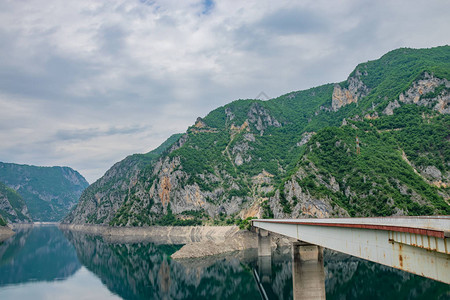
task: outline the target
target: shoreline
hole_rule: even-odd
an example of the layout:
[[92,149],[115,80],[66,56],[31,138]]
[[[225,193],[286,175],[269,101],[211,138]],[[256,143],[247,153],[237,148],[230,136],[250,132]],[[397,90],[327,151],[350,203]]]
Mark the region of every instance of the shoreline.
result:
[[[171,255],[172,258],[178,260],[191,259],[195,259],[224,254],[239,251],[258,248],[258,235],[254,232],[244,230],[240,230],[238,226],[162,226],[140,227],[113,227],[102,225],[80,224],[60,224],[58,227],[62,230],[74,231],[97,236],[102,236],[105,241],[111,243],[130,243],[151,242],[157,244],[184,244],[180,249]],[[289,245],[292,241],[288,238],[276,234],[272,234],[271,245],[272,248]]]
[[14,235],[16,233],[8,226],[0,226],[0,242],[2,242]]
[[60,224],[58,227],[62,230],[67,230],[102,236],[111,242],[128,242],[151,241],[162,244],[164,243],[171,244],[184,244],[203,241],[223,241],[240,230],[237,226],[162,226],[140,227],[114,227],[102,225],[80,224]]

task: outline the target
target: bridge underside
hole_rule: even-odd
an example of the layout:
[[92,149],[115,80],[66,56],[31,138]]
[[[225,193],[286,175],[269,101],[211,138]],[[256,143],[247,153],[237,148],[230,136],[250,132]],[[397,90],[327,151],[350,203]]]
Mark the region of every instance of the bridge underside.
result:
[[[253,220],[254,227],[284,235],[308,243],[331,249],[419,275],[450,284],[450,246],[445,231],[401,227],[376,225],[352,226],[348,224],[323,224],[316,220],[317,224],[305,223],[293,220],[289,221],[283,220]],[[444,222],[444,226],[449,225]]]

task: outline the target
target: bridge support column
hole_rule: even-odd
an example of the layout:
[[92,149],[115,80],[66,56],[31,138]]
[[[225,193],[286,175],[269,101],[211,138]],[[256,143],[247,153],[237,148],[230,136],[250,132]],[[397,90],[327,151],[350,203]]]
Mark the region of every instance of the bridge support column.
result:
[[268,231],[263,229],[258,229],[258,255],[259,257],[264,256],[271,256],[271,239]]
[[292,246],[292,262],[293,267],[292,271],[293,279],[293,294],[295,300],[304,299],[326,299],[325,286],[325,276],[323,260],[323,249],[322,247],[302,242],[295,242]]

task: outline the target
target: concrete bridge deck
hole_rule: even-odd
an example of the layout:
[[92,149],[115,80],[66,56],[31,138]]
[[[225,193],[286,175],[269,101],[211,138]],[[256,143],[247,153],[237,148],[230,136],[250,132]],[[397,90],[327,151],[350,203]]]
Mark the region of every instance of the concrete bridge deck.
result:
[[424,216],[421,217],[356,218],[322,219],[258,219],[252,221],[252,225],[257,228],[281,234],[308,243],[331,249],[423,276],[450,284],[450,216]]

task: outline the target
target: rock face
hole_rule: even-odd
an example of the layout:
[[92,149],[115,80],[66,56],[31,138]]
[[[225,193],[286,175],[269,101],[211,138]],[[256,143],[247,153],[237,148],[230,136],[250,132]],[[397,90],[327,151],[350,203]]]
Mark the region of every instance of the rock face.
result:
[[414,82],[410,88],[399,96],[399,101],[406,103],[414,103],[418,105],[430,107],[442,114],[450,114],[450,82],[446,79],[437,78],[432,74],[425,72],[422,77],[422,78]]
[[[139,220],[145,224],[152,219],[152,214],[166,212],[169,198],[172,194],[172,186],[177,186],[179,176],[183,177],[183,172],[174,169],[180,164],[177,158],[172,160],[168,158],[164,161],[158,159],[162,153],[169,153],[182,147],[186,140],[186,135],[177,134],[171,137],[158,148],[146,154],[137,154],[130,156],[119,162],[106,172],[104,176],[87,188],[80,198],[79,204],[63,221],[63,223],[83,224],[87,223],[94,224],[109,224],[120,209],[128,214],[135,215],[146,209],[145,220]],[[158,174],[161,180],[152,182],[154,186],[149,186],[142,179],[144,175],[155,179]],[[156,197],[159,201],[155,201],[150,197]],[[131,225],[132,220],[126,224]],[[133,201],[137,198],[141,201]],[[124,207],[124,203],[130,204]]]
[[[0,243],[10,238],[15,233],[7,226],[0,226]],[[1,251],[0,249],[0,254],[2,254]]]
[[[174,259],[179,260],[184,259],[203,258],[209,256],[218,255],[232,252],[258,248],[258,237],[256,233],[244,230],[241,230],[227,235],[223,241],[204,240],[196,242],[192,242],[185,245],[171,256]],[[295,239],[288,238],[271,232],[271,247],[274,248],[285,246],[291,246]]]
[[8,187],[0,182],[0,218],[3,218],[6,222],[10,223],[14,223],[21,222],[27,223],[31,221],[26,204],[20,195],[14,190]]
[[[315,133],[316,132],[306,132],[304,133],[303,133],[301,141],[297,143],[298,148],[299,147],[304,145],[308,143],[311,138]],[[345,122],[345,119],[344,120]]]
[[255,103],[250,108],[250,109],[247,114],[248,118],[248,121],[253,124],[255,124],[256,129],[258,130],[261,136],[264,134],[264,130],[271,126],[277,127],[281,127],[281,124],[272,116],[271,115],[268,110],[267,110],[259,104]]
[[140,227],[113,227],[101,225],[83,224],[60,224],[60,229],[100,236],[105,240],[110,242],[127,243],[149,241],[158,244],[185,244],[189,243],[210,241],[219,243],[239,232],[238,226],[162,226]]
[[335,84],[332,96],[332,110],[336,111],[340,108],[351,103],[357,103],[359,99],[366,96],[370,91],[368,87],[362,82],[361,78],[362,74],[357,70],[355,76],[351,77],[347,80],[348,84],[348,88],[342,88],[339,84]]
[[0,162],[0,181],[4,182],[7,186],[17,191],[23,198],[28,208],[29,213],[33,221],[58,221],[66,215],[77,202],[82,192],[89,184],[78,172],[68,167],[41,167]]
[[399,102],[396,100],[390,102],[389,103],[383,111],[383,114],[388,115],[390,116],[394,114],[394,109],[399,108],[400,106]]
[[[342,217],[349,217],[348,212],[341,208],[332,205],[332,199],[325,197],[321,197],[317,195],[313,195],[307,185],[302,187],[299,183],[303,179],[309,175],[316,173],[317,178],[324,187],[337,193],[340,189],[339,185],[332,175],[328,183],[323,180],[321,175],[317,174],[318,169],[311,163],[311,167],[305,168],[306,167],[301,168],[285,183],[281,194],[276,195],[270,199],[269,203],[274,215],[274,218],[306,218],[310,217],[317,218]],[[282,206],[289,207],[288,211]],[[280,197],[285,201],[279,201]]]

